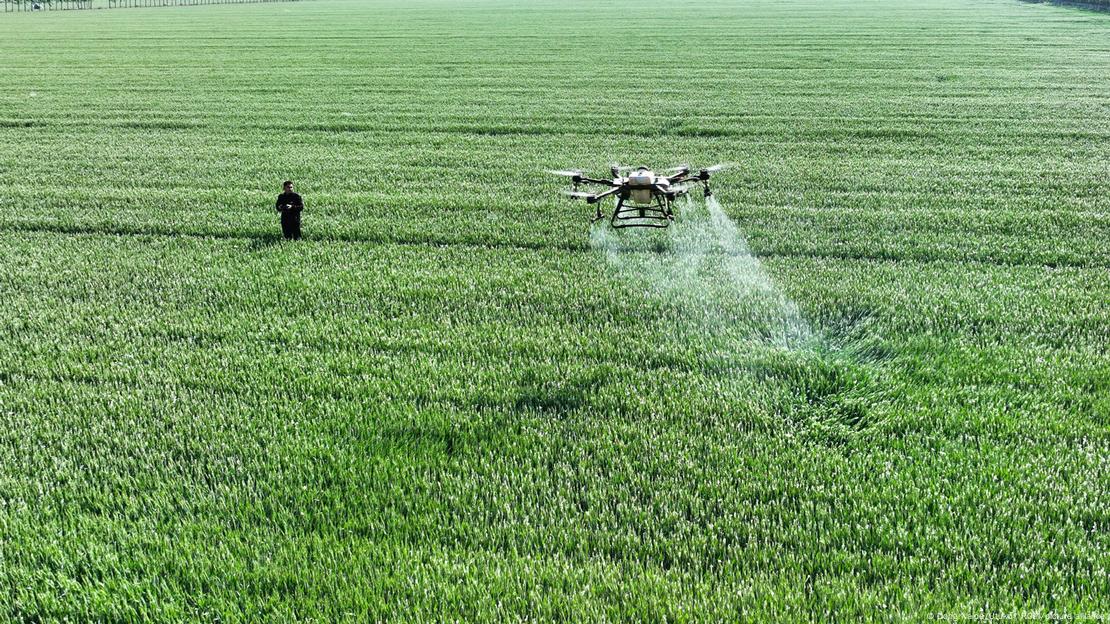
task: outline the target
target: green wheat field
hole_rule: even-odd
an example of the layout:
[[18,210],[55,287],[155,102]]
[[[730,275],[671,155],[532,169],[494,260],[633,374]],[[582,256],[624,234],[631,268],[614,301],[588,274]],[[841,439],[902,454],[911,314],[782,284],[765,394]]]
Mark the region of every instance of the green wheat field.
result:
[[[20,622],[711,621],[932,621],[968,617],[1110,619],[1110,14],[1011,0],[571,0],[322,0],[271,4],[0,14],[0,620]],[[714,199],[693,195],[667,232],[611,231],[589,224],[592,208],[561,195],[567,183],[543,170],[579,167],[601,176],[612,161],[655,167],[736,163],[713,179]],[[305,198],[304,241],[283,242],[273,201],[287,177]]]

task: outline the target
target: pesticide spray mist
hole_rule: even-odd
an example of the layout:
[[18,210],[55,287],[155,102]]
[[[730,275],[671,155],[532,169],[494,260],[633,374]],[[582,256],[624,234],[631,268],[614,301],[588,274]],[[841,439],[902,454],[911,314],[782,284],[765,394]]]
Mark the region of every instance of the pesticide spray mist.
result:
[[591,244],[622,277],[668,305],[680,310],[687,317],[676,321],[695,325],[691,329],[714,330],[740,338],[784,349],[799,349],[811,343],[814,334],[795,304],[772,281],[758,260],[750,252],[745,239],[714,197],[709,197],[703,205],[690,201],[680,208],[676,222],[669,228],[647,232],[638,229],[616,232],[601,222],[591,231]]

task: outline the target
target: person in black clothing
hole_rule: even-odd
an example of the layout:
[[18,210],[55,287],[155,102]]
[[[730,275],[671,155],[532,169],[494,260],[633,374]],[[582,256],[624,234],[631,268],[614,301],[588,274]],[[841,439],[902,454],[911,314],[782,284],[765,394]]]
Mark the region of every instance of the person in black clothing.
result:
[[283,234],[286,239],[295,240],[301,239],[301,213],[304,207],[302,197],[293,190],[294,186],[293,182],[288,180],[283,183],[283,191],[278,197],[276,203],[276,210],[281,216],[281,223]]

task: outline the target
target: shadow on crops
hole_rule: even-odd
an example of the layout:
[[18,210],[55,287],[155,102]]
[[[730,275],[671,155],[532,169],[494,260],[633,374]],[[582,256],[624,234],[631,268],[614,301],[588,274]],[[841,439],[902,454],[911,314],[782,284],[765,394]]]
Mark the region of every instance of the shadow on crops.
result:
[[48,124],[37,120],[25,119],[0,119],[0,128],[13,128],[24,129],[38,127],[44,127]]
[[834,357],[862,364],[881,364],[894,358],[899,354],[883,340],[877,325],[880,313],[869,307],[849,304],[841,308],[827,313],[813,321],[818,333],[818,340],[813,344],[815,351]]
[[869,369],[844,358],[831,358],[818,354],[802,354],[783,352],[775,352],[754,360],[749,364],[747,372],[759,382],[778,384],[786,390],[788,399],[784,406],[789,417],[798,424],[820,421],[829,421],[858,431],[868,425],[868,401],[876,391],[875,382]]
[[373,439],[378,451],[412,454],[453,457],[466,454],[476,448],[488,448],[510,432],[510,428],[498,419],[490,416],[488,411],[483,418],[469,420],[449,412],[437,413],[423,413],[411,418],[401,417],[394,421],[382,422],[374,432]]
[[534,368],[530,368],[525,370],[517,381],[518,393],[515,405],[517,409],[537,411],[563,415],[588,406],[591,400],[606,383],[607,369],[592,369],[567,376],[553,370],[547,371]]
[[271,234],[263,234],[252,237],[247,241],[246,250],[253,252],[265,250],[272,247],[280,245],[285,240],[282,236],[276,233]]
[[[536,241],[495,238],[469,233],[451,234],[434,232],[401,234],[381,231],[346,232],[311,230],[305,233],[304,242],[321,243],[347,243],[377,245],[396,245],[442,247],[463,247],[497,249],[587,251],[590,247],[584,243],[556,241]],[[246,241],[249,248],[258,249],[269,247],[264,243],[279,235],[270,231],[223,229],[185,229],[172,225],[145,224],[71,223],[52,221],[24,221],[0,224],[0,232],[28,232],[76,235],[187,238],[238,241]]]
[[132,120],[130,121],[125,121],[114,124],[117,127],[126,129],[180,131],[193,130],[205,127],[202,123],[177,120],[142,120],[138,121]]

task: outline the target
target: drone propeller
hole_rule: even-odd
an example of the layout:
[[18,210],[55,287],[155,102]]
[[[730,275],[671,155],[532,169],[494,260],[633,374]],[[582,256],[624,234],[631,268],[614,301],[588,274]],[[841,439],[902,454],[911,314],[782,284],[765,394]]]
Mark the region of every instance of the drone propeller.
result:
[[619,163],[613,162],[615,163],[611,163],[610,168],[611,173],[615,176],[619,176],[624,173],[630,171],[637,169],[637,167],[628,165],[622,165]]
[[676,173],[684,171],[689,171],[689,164],[681,164],[674,167],[665,170],[665,173],[671,174],[672,173]]
[[560,176],[571,177],[581,177],[583,172],[575,170],[547,170],[546,173]]
[[703,169],[704,172],[713,173],[722,170],[732,168],[736,166],[735,163],[727,162],[726,163],[722,163]]
[[564,194],[570,197],[578,199],[588,199],[594,196],[590,193],[575,191],[564,191]]

